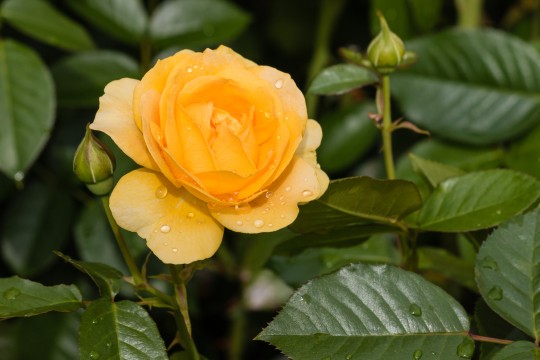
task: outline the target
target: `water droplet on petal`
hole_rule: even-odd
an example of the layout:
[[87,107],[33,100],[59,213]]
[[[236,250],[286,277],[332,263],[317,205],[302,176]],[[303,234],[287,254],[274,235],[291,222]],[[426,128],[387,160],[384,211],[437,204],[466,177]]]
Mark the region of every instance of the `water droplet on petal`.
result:
[[164,186],[159,186],[156,190],[155,192],[155,196],[160,199],[162,199],[166,197],[168,193],[168,191],[166,187]]
[[488,256],[481,261],[481,264],[482,268],[490,269],[496,271],[498,271],[498,265],[496,261],[492,258]]
[[242,226],[243,225],[243,221],[241,220],[237,220],[236,223],[237,225]]
[[263,210],[262,213],[264,215],[266,215],[268,212],[269,211]]
[[260,228],[264,225],[264,221],[259,219],[258,219],[253,222],[255,223],[253,223],[256,228]]
[[273,194],[273,192],[271,191],[267,191],[265,195],[267,197],[265,198],[270,198]]
[[95,360],[99,359],[100,358],[100,354],[99,353],[95,351],[91,351],[89,355],[90,359]]
[[275,82],[274,86],[278,89],[281,89],[283,86],[283,79],[279,79]]
[[291,191],[291,187],[289,186],[284,189],[288,192]]
[[457,348],[457,354],[460,358],[467,359],[471,359],[474,353],[475,344],[473,340],[469,337],[464,337],[463,340]]
[[282,213],[280,216],[281,219],[284,219],[285,217],[284,213],[283,215]]
[[313,192],[309,190],[305,190],[302,192],[302,196],[307,197],[308,197],[313,195]]
[[190,73],[193,71],[193,68],[191,67],[187,67],[186,70],[189,74]]
[[501,300],[503,297],[503,290],[501,287],[497,286],[494,286],[489,290],[488,294],[488,298],[497,301]]
[[418,316],[417,317],[422,315],[422,310],[417,304],[413,303],[412,303],[409,308],[409,313],[414,316]]
[[271,223],[270,222],[267,226],[271,228],[271,227],[275,226]]
[[186,218],[190,218],[190,219],[194,217],[194,213],[192,212],[188,212],[186,216],[188,217]]
[[168,243],[166,242],[165,241],[163,245],[165,246],[168,246]]
[[172,252],[177,253],[178,251],[178,249],[177,248],[173,248],[172,251]]
[[21,293],[21,291],[19,289],[11,287],[11,288],[6,289],[3,293],[3,297],[7,300],[15,300]]
[[266,118],[270,118],[270,114],[271,116],[270,112],[266,111],[264,114],[264,115]]
[[418,349],[413,353],[413,359],[416,360],[420,360],[422,358],[423,354],[422,350]]
[[166,233],[170,232],[171,229],[170,226],[166,225],[162,225],[164,226],[161,226],[160,230],[162,233]]

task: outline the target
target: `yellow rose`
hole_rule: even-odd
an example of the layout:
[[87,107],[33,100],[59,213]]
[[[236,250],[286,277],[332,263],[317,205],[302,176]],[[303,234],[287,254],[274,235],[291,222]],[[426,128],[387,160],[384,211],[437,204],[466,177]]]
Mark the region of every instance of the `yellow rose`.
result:
[[176,264],[187,263],[211,257],[220,245],[225,227],[237,232],[252,233],[275,231],[293,223],[299,211],[298,205],[318,198],[328,187],[328,177],[317,166],[315,153],[322,136],[320,126],[314,120],[308,120],[304,97],[289,75],[267,66],[260,66],[242,57],[229,48],[222,46],[215,50],[208,49],[201,53],[184,50],[157,63],[140,81],[126,78],[108,83],[100,100],[100,107],[90,128],[107,133],[123,151],[142,167],[122,177],[111,194],[110,205],[114,217],[120,226],[145,238],[148,246],[163,262]]

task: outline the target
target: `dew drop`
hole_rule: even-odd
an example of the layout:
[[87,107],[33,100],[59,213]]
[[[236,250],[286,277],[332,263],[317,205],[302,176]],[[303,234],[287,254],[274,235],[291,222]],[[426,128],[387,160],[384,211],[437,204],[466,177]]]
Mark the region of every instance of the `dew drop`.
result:
[[268,111],[264,113],[265,118],[270,118],[270,114],[271,116],[270,111],[269,113]]
[[281,140],[281,136],[279,134],[277,137],[277,140]]
[[166,233],[170,232],[171,229],[170,226],[166,225],[162,225],[164,226],[161,226],[160,230],[162,233]]
[[264,225],[264,221],[259,219],[258,219],[253,222],[255,223],[253,223],[256,228],[260,228]]
[[25,174],[21,171],[19,171],[15,173],[13,177],[15,181],[19,182],[23,180],[25,176]]
[[172,251],[172,252],[177,253],[178,251],[178,249],[177,248],[173,248]]
[[488,298],[497,301],[501,300],[503,297],[503,290],[501,287],[497,286],[494,286],[489,290],[488,294]]
[[490,269],[491,270],[498,271],[498,265],[496,261],[492,258],[488,256],[481,261],[481,264],[482,268]]
[[279,79],[275,82],[274,86],[278,89],[281,89],[283,86],[283,79]]
[[194,218],[194,213],[192,212],[188,212],[186,216],[188,217],[186,218]]
[[11,287],[11,288],[6,289],[3,293],[3,297],[7,300],[15,300],[21,293],[21,291],[19,289]]
[[190,73],[193,71],[193,68],[191,67],[187,67],[186,70],[189,74]]
[[284,219],[285,217],[284,213],[283,215],[282,213],[280,216],[281,219]]
[[463,340],[457,348],[457,354],[460,358],[465,359],[471,359],[474,353],[475,344],[473,340],[469,337],[464,337]]
[[422,315],[422,310],[417,304],[413,303],[412,303],[409,308],[409,313],[414,316],[416,316],[418,317]]
[[241,220],[237,220],[236,223],[237,225],[242,226],[243,225],[243,221]]
[[283,201],[285,197],[284,196],[280,196],[279,199],[281,201]]
[[267,191],[265,195],[267,197],[265,198],[270,198],[273,194],[273,192],[271,191]]
[[93,323],[94,325],[98,323],[99,322],[98,319],[93,319],[92,321],[92,325]]
[[349,356],[348,354],[345,358],[346,360],[350,360],[354,357],[353,356],[349,354]]
[[421,359],[423,355],[423,351],[419,349],[417,349],[413,354],[413,359],[415,360],[419,360]]
[[284,189],[288,192],[291,191],[291,187],[289,186]]
[[496,213],[497,215],[501,215],[502,213],[502,211],[501,210],[497,210]]
[[305,190],[302,192],[302,196],[307,197],[308,197],[313,195],[313,192],[309,190]]
[[165,241],[163,245],[165,246],[168,246],[168,243],[166,242]]
[[267,226],[271,228],[271,227],[275,226],[271,223],[270,222]]
[[90,359],[95,360],[99,359],[100,358],[100,354],[99,353],[95,351],[91,351],[89,355]]
[[168,191],[166,187],[164,186],[159,186],[156,190],[155,192],[155,196],[160,199],[162,199],[166,197],[168,193]]
[[113,345],[109,342],[107,342],[106,345],[107,348],[109,348]]
[[263,210],[262,213],[264,215],[265,215],[269,212],[267,210]]

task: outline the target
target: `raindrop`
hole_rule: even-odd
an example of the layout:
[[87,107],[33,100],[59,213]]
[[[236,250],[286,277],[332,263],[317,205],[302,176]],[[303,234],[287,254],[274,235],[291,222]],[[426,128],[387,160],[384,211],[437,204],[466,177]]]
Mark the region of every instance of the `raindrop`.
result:
[[264,215],[265,215],[269,212],[267,210],[263,210],[262,213]]
[[503,290],[501,287],[497,286],[493,286],[489,291],[488,294],[488,298],[489,298],[496,301],[501,300],[503,297]]
[[277,137],[277,140],[281,140],[281,136],[279,134]]
[[496,261],[492,258],[488,256],[481,261],[481,265],[483,268],[490,269],[496,271],[498,270],[498,265]]
[[19,182],[23,180],[25,176],[25,174],[21,171],[19,171],[15,173],[13,177],[15,181]]
[[164,186],[159,186],[156,190],[155,192],[155,196],[160,199],[162,199],[166,197],[168,193],[168,191],[166,187]]
[[417,349],[413,354],[413,359],[415,360],[419,360],[421,359],[423,355],[423,351],[419,349]]
[[284,219],[285,217],[284,213],[283,215],[282,213],[280,216],[281,219]]
[[166,233],[170,232],[171,229],[170,226],[166,225],[162,225],[164,226],[161,226],[160,230],[162,233]]
[[275,226],[271,223],[270,222],[267,226],[271,228],[271,227]]
[[172,251],[172,252],[177,253],[178,251],[178,249],[177,248],[173,248]]
[[240,226],[243,225],[243,221],[242,220],[238,220],[237,219],[236,224]]
[[264,113],[264,115],[266,118],[270,118],[270,114],[271,116],[270,111],[269,113],[268,111]]
[[259,219],[258,219],[253,222],[255,223],[253,223],[256,228],[260,228],[264,225],[264,221]]
[[305,190],[302,192],[302,196],[307,197],[308,197],[313,195],[313,192],[309,190]]
[[291,187],[289,186],[284,189],[288,192],[291,191]]
[[469,337],[465,337],[458,347],[457,348],[457,354],[460,358],[467,359],[471,359],[473,355],[474,351],[475,345],[474,341]]
[[100,354],[99,353],[95,351],[91,351],[89,355],[90,359],[95,360],[99,359],[100,358]]
[[168,246],[168,243],[166,242],[165,241],[163,245],[165,246]]
[[279,199],[281,201],[285,200],[284,199],[284,196],[280,196]]
[[98,319],[93,319],[92,321],[92,325],[93,323],[94,325],[98,323],[99,322]]
[[192,212],[188,212],[186,216],[188,217],[186,218],[190,218],[190,219],[194,217],[194,213]]
[[497,215],[501,215],[502,213],[502,211],[501,210],[497,210],[496,213]]
[[283,86],[283,79],[279,79],[275,82],[274,86],[278,89],[281,89]]
[[109,342],[107,342],[106,345],[107,348],[109,348],[113,345]]
[[348,355],[344,358],[347,360],[350,360],[354,357],[352,355]]
[[11,287],[11,288],[6,289],[3,293],[3,297],[7,300],[13,300],[17,298],[21,293],[19,289]]
[[273,192],[271,191],[267,191],[265,195],[267,197],[265,198],[270,198],[273,194]]
[[193,71],[193,68],[191,67],[187,67],[186,70],[189,74],[190,73]]
[[420,307],[417,304],[413,303],[412,303],[409,308],[409,313],[414,316],[418,316],[417,317],[422,315],[422,311]]

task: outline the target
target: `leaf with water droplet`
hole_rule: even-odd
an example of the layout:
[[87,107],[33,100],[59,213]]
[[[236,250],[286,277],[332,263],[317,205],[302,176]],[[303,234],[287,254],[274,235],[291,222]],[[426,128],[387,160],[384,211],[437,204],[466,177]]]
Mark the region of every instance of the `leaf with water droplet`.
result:
[[456,352],[459,357],[463,359],[471,359],[474,353],[475,346],[475,342],[469,337],[464,337],[462,342],[457,348],[457,352]]
[[419,360],[421,359],[423,355],[423,351],[421,349],[417,349],[413,354],[413,360]]
[[497,286],[493,286],[489,291],[488,294],[488,298],[497,301],[503,299],[503,290],[501,287]]
[[18,298],[21,293],[19,289],[12,287],[7,289],[3,292],[3,295],[4,299],[9,300],[14,300]]
[[414,303],[410,305],[409,309],[409,313],[414,316],[416,316],[418,317],[422,315],[422,309],[416,304]]

